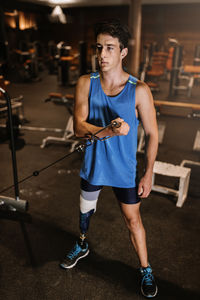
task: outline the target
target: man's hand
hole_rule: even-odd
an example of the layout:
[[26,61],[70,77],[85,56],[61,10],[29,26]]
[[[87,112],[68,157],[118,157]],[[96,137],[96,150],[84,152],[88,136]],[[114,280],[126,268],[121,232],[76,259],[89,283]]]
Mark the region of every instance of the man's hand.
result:
[[[113,133],[112,136],[116,136],[127,135],[129,131],[130,127],[124,120],[120,118],[117,118],[111,122],[111,128]],[[112,126],[113,121],[114,122],[116,122],[120,125],[118,126]]]
[[138,186],[138,194],[140,197],[141,198],[147,198],[149,195],[151,191],[152,183],[152,174],[145,174],[141,179]]

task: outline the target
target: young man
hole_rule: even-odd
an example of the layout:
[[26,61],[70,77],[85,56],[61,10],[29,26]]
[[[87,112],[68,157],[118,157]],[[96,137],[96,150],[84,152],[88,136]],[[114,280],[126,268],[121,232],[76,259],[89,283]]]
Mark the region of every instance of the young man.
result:
[[[95,211],[99,194],[103,186],[112,186],[115,196],[119,202],[122,214],[130,233],[130,239],[138,256],[140,264],[141,286],[142,294],[147,297],[154,297],[157,293],[157,288],[151,267],[148,261],[145,232],[140,215],[140,208],[141,198],[147,198],[151,190],[153,166],[156,157],[158,144],[158,135],[155,111],[151,92],[147,86],[123,70],[122,63],[128,52],[127,48],[129,35],[128,30],[117,21],[99,23],[96,27],[96,46],[100,72],[81,76],[77,84],[74,117],[75,132],[78,137],[87,137],[93,135],[104,127],[110,124],[106,129],[97,134],[98,139],[112,137],[102,141],[96,139],[92,146],[86,148],[83,164],[80,172],[81,180],[80,211],[80,239],[72,250],[60,265],[63,268],[72,268],[78,260],[88,255],[89,251],[86,235],[89,225],[90,218]],[[147,138],[146,153],[146,166],[143,176],[137,184],[136,171],[137,129],[140,118]]]

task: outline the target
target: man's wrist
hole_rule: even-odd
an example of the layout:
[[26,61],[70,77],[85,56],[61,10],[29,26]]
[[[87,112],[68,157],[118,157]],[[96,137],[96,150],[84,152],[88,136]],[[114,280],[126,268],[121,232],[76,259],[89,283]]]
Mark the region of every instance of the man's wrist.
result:
[[149,168],[144,169],[144,175],[151,176],[152,176],[153,172],[153,167]]

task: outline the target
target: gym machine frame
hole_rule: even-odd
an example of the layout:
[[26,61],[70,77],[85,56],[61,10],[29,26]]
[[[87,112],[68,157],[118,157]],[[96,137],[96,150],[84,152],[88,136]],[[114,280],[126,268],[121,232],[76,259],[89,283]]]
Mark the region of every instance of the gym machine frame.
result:
[[12,113],[11,101],[9,96],[7,92],[1,88],[0,89],[0,90],[3,94],[6,100],[8,115],[9,128],[10,136],[10,142],[12,158],[13,174],[14,185],[15,195],[15,199],[10,197],[0,196],[1,205],[2,204],[8,205],[12,210],[19,210],[25,212],[28,208],[28,202],[25,200],[20,200],[19,197],[18,175],[17,168],[16,153],[15,149],[14,136],[13,130]]
[[26,246],[29,256],[30,261],[32,266],[36,265],[35,259],[32,250],[31,245],[25,225],[24,220],[28,219],[23,216],[16,216],[17,212],[17,211],[26,212],[28,209],[28,202],[25,200],[21,200],[20,201],[19,196],[18,175],[17,170],[16,154],[14,141],[14,137],[12,119],[12,113],[11,100],[7,92],[0,87],[0,90],[3,94],[6,100],[8,112],[8,116],[10,135],[10,142],[12,158],[13,174],[14,184],[15,194],[15,198],[10,197],[0,196],[1,205],[5,204],[7,209],[8,207],[8,211],[12,212],[15,216],[7,216],[7,218],[15,219],[15,217],[17,221],[19,221],[22,232]]

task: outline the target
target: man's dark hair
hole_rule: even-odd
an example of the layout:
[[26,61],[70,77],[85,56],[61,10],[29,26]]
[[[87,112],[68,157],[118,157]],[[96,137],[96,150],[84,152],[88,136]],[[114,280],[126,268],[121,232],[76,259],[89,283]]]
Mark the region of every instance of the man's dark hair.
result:
[[106,20],[96,24],[95,27],[95,37],[97,40],[97,36],[100,34],[108,34],[113,37],[116,38],[118,38],[120,45],[120,49],[127,48],[128,46],[128,41],[130,37],[130,34],[127,26],[126,25],[122,25],[119,20],[112,19],[110,20]]

